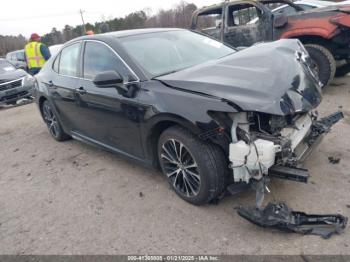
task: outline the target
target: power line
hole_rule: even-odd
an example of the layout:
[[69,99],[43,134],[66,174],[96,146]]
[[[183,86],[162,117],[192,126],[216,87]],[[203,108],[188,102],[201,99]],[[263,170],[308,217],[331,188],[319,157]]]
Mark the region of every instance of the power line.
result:
[[83,16],[83,13],[86,12],[80,9],[79,11],[81,16],[83,26],[84,32],[85,35],[86,33],[86,28]]

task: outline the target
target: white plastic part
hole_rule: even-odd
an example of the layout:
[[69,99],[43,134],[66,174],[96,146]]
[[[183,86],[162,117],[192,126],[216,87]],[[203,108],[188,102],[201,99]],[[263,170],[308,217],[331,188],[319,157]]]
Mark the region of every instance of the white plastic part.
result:
[[291,149],[294,150],[300,143],[305,137],[309,131],[312,125],[312,120],[310,115],[306,115],[304,116],[299,118],[295,123],[293,127],[289,127],[282,129],[281,134],[283,136],[291,140]]
[[248,183],[251,178],[251,173],[256,173],[257,170],[258,173],[267,174],[270,167],[274,164],[275,160],[276,151],[278,150],[278,146],[274,145],[274,143],[270,141],[261,139],[258,139],[249,145],[241,140],[236,143],[231,143],[229,150],[230,151],[229,156],[230,161],[231,161],[234,174],[234,178],[235,182],[243,181]]

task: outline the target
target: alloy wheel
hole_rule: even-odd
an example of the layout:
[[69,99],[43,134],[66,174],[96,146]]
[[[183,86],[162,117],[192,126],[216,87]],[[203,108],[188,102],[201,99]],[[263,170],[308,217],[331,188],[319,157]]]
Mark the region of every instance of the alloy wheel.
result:
[[181,142],[174,139],[168,139],[162,146],[161,155],[161,159],[165,173],[175,189],[180,193],[187,197],[191,197],[195,196],[199,193],[201,184],[201,178],[199,173],[197,164],[190,152]]
[[56,138],[58,137],[60,131],[59,130],[59,125],[56,117],[51,108],[49,104],[45,103],[43,107],[43,115],[45,123],[46,123],[51,134],[53,136]]

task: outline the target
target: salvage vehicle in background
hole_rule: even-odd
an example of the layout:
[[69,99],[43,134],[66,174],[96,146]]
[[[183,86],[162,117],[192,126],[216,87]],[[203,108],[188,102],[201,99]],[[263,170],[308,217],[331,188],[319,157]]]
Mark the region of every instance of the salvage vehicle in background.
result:
[[34,82],[34,78],[24,71],[25,70],[15,68],[11,63],[4,59],[0,59],[0,104],[15,104],[19,99],[26,98],[31,98],[33,89]]
[[[258,42],[269,41],[286,38],[297,38],[304,44],[313,61],[313,67],[318,73],[321,81],[325,86],[332,80],[337,71],[338,76],[344,75],[350,72],[350,5],[339,5],[313,9],[305,11],[303,8],[287,0],[239,0],[235,1],[227,1],[213,6],[205,7],[194,12],[192,19],[191,28],[205,34],[236,47],[241,46],[250,46]],[[283,13],[274,13],[270,11],[282,5],[287,5],[296,12]],[[254,23],[250,22],[256,18],[260,18]]]
[[321,137],[342,116],[338,114],[319,122],[313,111],[321,102],[321,84],[310,67],[308,54],[299,40],[281,40],[270,43],[263,43],[240,51],[203,35],[183,29],[140,29],[80,37],[65,44],[59,53],[47,62],[42,70],[36,75],[35,98],[42,117],[54,139],[61,142],[71,137],[109,150],[153,167],[160,167],[174,190],[183,199],[193,204],[203,204],[216,199],[231,185],[261,181],[277,168],[279,174],[305,178],[296,167],[307,155]]
[[16,68],[25,70],[26,72],[28,69],[27,64],[26,62],[24,50],[19,50],[15,51],[7,53],[6,57],[6,61],[7,60],[15,66]]

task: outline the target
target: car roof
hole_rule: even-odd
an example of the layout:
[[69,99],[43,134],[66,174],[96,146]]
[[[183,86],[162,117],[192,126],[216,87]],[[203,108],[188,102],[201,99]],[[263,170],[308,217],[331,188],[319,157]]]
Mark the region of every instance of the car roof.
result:
[[174,28],[148,28],[146,29],[137,29],[125,30],[110,32],[101,34],[91,35],[82,36],[74,39],[70,41],[85,40],[100,40],[104,38],[121,38],[129,36],[139,35],[151,33],[164,32],[173,31],[186,30],[188,29]]

